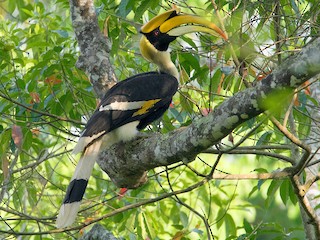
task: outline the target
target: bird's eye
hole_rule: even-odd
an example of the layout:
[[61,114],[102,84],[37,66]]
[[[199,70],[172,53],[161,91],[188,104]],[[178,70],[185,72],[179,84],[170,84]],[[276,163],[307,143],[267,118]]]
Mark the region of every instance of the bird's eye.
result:
[[157,36],[155,37],[159,36],[160,32],[159,29],[156,29],[154,32],[154,36]]

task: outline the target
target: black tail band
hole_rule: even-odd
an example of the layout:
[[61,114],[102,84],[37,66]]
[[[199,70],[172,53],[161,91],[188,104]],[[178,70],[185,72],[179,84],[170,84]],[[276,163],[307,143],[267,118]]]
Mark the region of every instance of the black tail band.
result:
[[71,181],[68,187],[66,195],[63,202],[64,204],[67,203],[80,202],[82,199],[86,189],[88,182],[88,180],[82,179],[75,179]]

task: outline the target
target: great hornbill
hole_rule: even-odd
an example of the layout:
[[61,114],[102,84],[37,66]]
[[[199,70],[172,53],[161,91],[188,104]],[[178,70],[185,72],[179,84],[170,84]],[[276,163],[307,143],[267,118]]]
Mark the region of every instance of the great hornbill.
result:
[[[177,69],[171,60],[168,50],[169,44],[179,36],[187,33],[196,32],[204,32],[227,39],[225,33],[213,23],[197,16],[186,15],[180,14],[179,10],[173,9],[159,15],[155,17],[147,23],[141,29],[142,37],[140,43],[140,49],[143,56],[148,60],[158,65],[160,72],[150,72],[139,74],[119,82],[107,91],[100,104],[87,123],[83,132],[73,151],[73,154],[82,153],[68,188],[57,218],[56,224],[58,228],[70,226],[74,222],[90,176],[95,162],[101,149],[105,149],[118,142],[131,140],[137,133],[153,121],[161,117],[168,108],[178,87],[178,80],[179,75]],[[190,23],[194,25],[186,25]]]

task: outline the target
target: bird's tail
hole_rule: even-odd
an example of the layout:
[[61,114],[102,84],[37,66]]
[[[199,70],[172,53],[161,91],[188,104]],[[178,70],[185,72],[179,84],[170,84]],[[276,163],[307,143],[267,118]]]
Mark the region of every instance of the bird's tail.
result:
[[67,189],[66,195],[57,217],[56,224],[57,228],[61,228],[69,226],[74,222],[78,212],[80,205],[82,199],[90,176],[96,160],[98,156],[101,143],[101,141],[96,141],[88,147],[87,147],[83,155],[80,159],[76,167],[75,172]]

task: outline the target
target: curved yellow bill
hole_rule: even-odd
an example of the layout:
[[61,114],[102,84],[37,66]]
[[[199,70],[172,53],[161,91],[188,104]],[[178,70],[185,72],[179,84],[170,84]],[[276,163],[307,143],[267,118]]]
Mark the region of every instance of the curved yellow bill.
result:
[[[179,15],[169,19],[161,24],[159,29],[161,33],[166,33],[172,36],[179,36],[187,33],[194,32],[205,32],[211,34],[215,36],[220,36],[224,39],[226,40],[228,39],[226,35],[218,26],[211,22],[203,18],[197,16],[185,15]],[[191,24],[189,23],[198,24],[202,26],[195,25],[183,26],[180,25],[187,24]]]
[[152,31],[158,27],[166,21],[170,16],[173,12],[177,12],[177,14],[181,11],[178,9],[172,9],[170,10],[165,12],[151,19],[151,20],[141,27],[141,32],[146,33],[148,33]]
[[[202,26],[192,25],[189,25],[185,26],[177,27],[167,32],[168,35],[173,36],[177,36],[177,37],[185,34],[197,32],[207,33],[214,36],[219,37],[221,37],[221,34],[220,34],[214,30],[213,29]],[[225,35],[223,37],[226,41]]]

